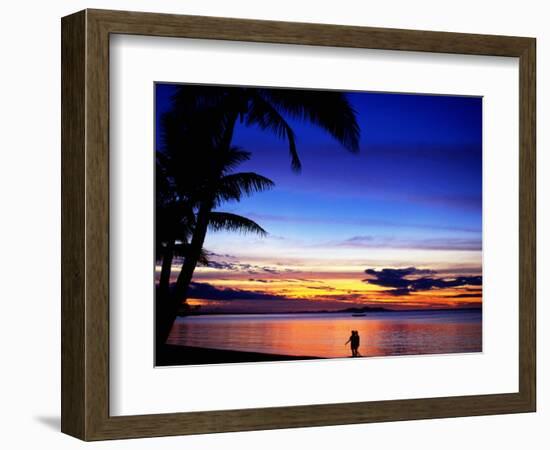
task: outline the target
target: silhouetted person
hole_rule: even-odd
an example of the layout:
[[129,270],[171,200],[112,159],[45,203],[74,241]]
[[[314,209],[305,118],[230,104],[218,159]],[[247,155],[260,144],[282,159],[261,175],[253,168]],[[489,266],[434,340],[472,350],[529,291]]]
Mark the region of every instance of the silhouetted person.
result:
[[345,345],[350,344],[352,355],[352,357],[356,357],[360,355],[358,349],[360,345],[360,338],[359,334],[357,330],[352,330],[349,338]]

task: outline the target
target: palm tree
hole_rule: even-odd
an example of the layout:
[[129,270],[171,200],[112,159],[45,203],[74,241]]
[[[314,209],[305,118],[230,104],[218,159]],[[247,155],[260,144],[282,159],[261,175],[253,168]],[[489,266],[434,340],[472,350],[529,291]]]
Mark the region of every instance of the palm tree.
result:
[[[156,240],[156,261],[162,261],[158,292],[161,297],[168,297],[171,271],[174,257],[184,257],[195,223],[195,210],[206,175],[204,172],[210,163],[205,156],[213,154],[209,149],[208,139],[203,139],[204,133],[195,133],[196,127],[184,126],[178,116],[173,111],[163,114],[161,124],[162,147],[156,151],[156,226],[155,234]],[[207,264],[206,252],[202,253],[199,263]],[[203,151],[189,151],[190,148],[203,148]],[[201,119],[202,124],[207,120]],[[185,124],[192,123],[188,120]]]
[[[160,210],[166,209],[162,219],[168,219],[157,233],[157,248],[161,248],[162,260],[161,278],[159,284],[156,312],[156,325],[157,341],[160,345],[166,341],[179,310],[184,301],[178,291],[178,283],[185,283],[185,297],[197,264],[208,265],[207,251],[203,247],[207,230],[218,231],[225,230],[244,233],[254,233],[264,237],[267,233],[263,228],[251,219],[232,213],[219,211],[215,208],[228,201],[240,201],[243,196],[270,189],[275,185],[267,178],[252,172],[233,173],[233,170],[240,164],[250,158],[250,153],[232,146],[227,152],[213,154],[210,159],[210,163],[202,173],[201,182],[195,186],[194,192],[185,196],[178,196],[177,187],[173,187],[173,202],[161,204]],[[169,292],[169,280],[173,256],[183,256],[184,263],[172,296]],[[212,200],[212,206],[207,214],[201,214],[200,205],[198,212],[194,212],[193,204],[201,204],[204,197]],[[157,182],[157,190],[163,182]],[[177,200],[186,197],[187,201]],[[205,227],[200,225],[204,219]]]
[[194,214],[192,205],[182,197],[176,188],[175,182],[170,170],[173,165],[169,156],[162,153],[157,153],[156,158],[156,210],[155,219],[156,223],[155,236],[156,261],[162,261],[161,270],[157,294],[164,298],[168,296],[172,263],[175,256],[184,256],[180,250],[187,242],[191,234],[194,221]]
[[[224,197],[219,194],[225,189],[234,192],[226,199],[239,200],[243,193],[248,194],[261,188],[252,178],[241,178],[241,183],[230,185],[223,171],[223,164],[209,164],[218,157],[220,162],[231,157],[233,134],[238,121],[248,126],[256,126],[263,130],[271,132],[287,141],[292,169],[298,173],[301,169],[301,162],[298,155],[295,133],[288,121],[290,119],[306,121],[323,129],[340,143],[343,147],[352,152],[358,152],[360,131],[354,111],[345,95],[340,92],[237,87],[193,86],[181,86],[173,97],[174,109],[171,118],[175,137],[179,133],[187,136],[188,141],[201,144],[196,147],[210,150],[201,152],[190,152],[188,147],[179,153],[182,163],[175,166],[192,170],[180,175],[187,187],[194,191],[205,182],[219,183],[225,178],[225,186],[217,185],[219,190],[209,189],[202,190],[200,195],[191,196],[196,209],[192,234],[188,243],[182,268],[178,276],[171,301],[174,322],[178,306],[186,300],[193,273],[198,263],[208,228],[216,223],[238,229],[237,223],[229,216],[216,216],[214,209]],[[207,173],[201,171],[196,168],[208,168]]]
[[[181,120],[188,122],[188,126],[196,129],[198,133],[204,132],[210,137],[212,145],[222,151],[230,147],[235,126],[238,120],[248,126],[257,126],[263,130],[271,132],[283,139],[287,140],[293,170],[301,171],[301,164],[297,150],[295,134],[287,119],[294,119],[306,121],[323,129],[339,142],[343,147],[352,152],[358,152],[360,131],[355,112],[344,93],[336,91],[320,91],[292,89],[209,86],[194,85],[178,87],[173,97],[174,107]],[[206,118],[203,129],[196,120],[191,126],[193,118],[198,114],[202,115],[200,121]]]

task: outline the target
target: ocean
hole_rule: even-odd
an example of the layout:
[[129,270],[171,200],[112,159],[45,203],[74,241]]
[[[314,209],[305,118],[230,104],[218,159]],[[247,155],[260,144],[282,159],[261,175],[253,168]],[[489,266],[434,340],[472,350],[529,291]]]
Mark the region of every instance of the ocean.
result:
[[482,352],[482,314],[480,310],[424,311],[367,312],[365,316],[355,317],[348,313],[246,314],[224,315],[203,315],[178,317],[168,340],[169,344],[217,349],[267,353],[294,356],[312,356],[324,358],[346,357],[351,355],[349,344],[345,344],[352,330],[358,330],[360,338],[360,356],[384,356]]

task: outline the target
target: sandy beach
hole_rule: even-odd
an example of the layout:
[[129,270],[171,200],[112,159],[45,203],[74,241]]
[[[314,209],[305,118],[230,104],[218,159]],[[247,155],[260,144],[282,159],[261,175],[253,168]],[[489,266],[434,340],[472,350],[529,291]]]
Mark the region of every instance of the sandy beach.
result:
[[199,364],[215,364],[228,363],[251,362],[279,361],[298,360],[323,359],[318,357],[286,355],[252,352],[226,350],[174,345],[164,345],[158,352],[156,356],[156,366],[192,365]]

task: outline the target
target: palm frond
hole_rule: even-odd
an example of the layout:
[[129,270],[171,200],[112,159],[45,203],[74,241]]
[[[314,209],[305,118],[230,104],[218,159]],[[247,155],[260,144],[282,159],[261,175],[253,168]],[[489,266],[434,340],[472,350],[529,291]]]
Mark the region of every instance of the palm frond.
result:
[[209,257],[209,253],[205,248],[201,249],[201,252],[198,259],[198,264],[208,267],[210,263]]
[[241,164],[249,160],[251,156],[251,153],[239,147],[233,146],[229,150],[225,151],[219,151],[215,153],[214,158],[219,166],[221,167],[221,173],[225,174],[230,172]]
[[172,242],[177,240],[184,241],[188,240],[193,231],[195,223],[195,216],[192,207],[186,202],[181,202],[177,201],[162,203],[157,201],[155,209],[155,225],[156,227],[155,234],[157,242],[157,247],[162,244],[168,242]]
[[245,195],[250,195],[255,192],[262,192],[273,188],[275,184],[272,180],[258,174],[251,172],[243,172],[227,175],[221,178],[215,192],[217,202],[231,200],[238,201]]
[[221,231],[221,230],[245,233],[253,233],[262,236],[266,236],[267,232],[262,227],[252,220],[232,213],[213,211],[210,215],[209,227],[214,231]]
[[235,122],[245,108],[247,103],[245,94],[246,90],[242,88],[219,86],[184,85],[179,87],[171,98],[174,114],[178,117],[180,122],[187,124],[187,132],[194,137],[195,141],[199,140],[201,145],[194,147],[203,149],[206,144],[214,148],[227,148],[230,144]]
[[258,94],[257,90],[252,91],[252,99],[246,119],[246,125],[256,124],[263,130],[269,130],[279,137],[288,141],[292,169],[298,173],[301,169],[301,165],[296,146],[296,140],[294,132],[291,127],[284,118],[265,98]]
[[224,86],[200,85],[182,85],[177,87],[171,99],[174,110],[185,113],[195,113],[199,110],[204,110],[218,107],[228,95],[228,88]]
[[359,148],[360,128],[356,119],[356,112],[351,105],[345,93],[334,91],[321,91],[278,89],[259,89],[258,94],[277,109],[283,111],[297,119],[311,122],[329,133],[347,149],[353,152],[357,152]]

